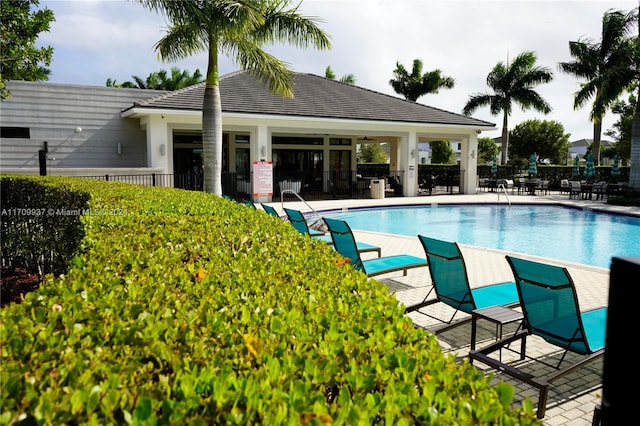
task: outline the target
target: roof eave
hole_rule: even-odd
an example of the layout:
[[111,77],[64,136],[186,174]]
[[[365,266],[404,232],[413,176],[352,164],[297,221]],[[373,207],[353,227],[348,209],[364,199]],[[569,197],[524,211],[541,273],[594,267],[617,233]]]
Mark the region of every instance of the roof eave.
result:
[[[458,129],[466,129],[477,132],[497,130],[497,127],[491,123],[483,124],[460,124],[406,121],[378,120],[351,118],[319,117],[299,115],[267,114],[228,112],[223,111],[222,116],[227,118],[261,120],[282,120],[304,122],[327,123],[339,123],[343,124],[356,123],[360,126],[365,125],[372,125],[405,126],[409,125],[421,127],[427,127],[449,129],[453,128]],[[161,108],[134,107],[124,110],[121,114],[121,118],[140,118],[152,115],[166,115],[190,117],[201,116],[202,112],[198,110],[192,110]]]

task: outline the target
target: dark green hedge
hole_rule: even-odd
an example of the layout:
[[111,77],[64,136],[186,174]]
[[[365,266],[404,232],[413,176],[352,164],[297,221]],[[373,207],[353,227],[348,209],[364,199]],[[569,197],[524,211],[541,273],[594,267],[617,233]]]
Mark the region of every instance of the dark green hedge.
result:
[[369,425],[540,424],[527,400],[520,409],[512,407],[513,388],[505,383],[492,388],[488,378],[467,362],[457,363],[453,355],[444,356],[435,337],[415,327],[393,295],[382,284],[356,272],[329,246],[299,234],[288,223],[258,210],[210,194],[67,178],[32,178],[36,182],[90,195],[89,208],[106,214],[83,215],[81,219],[85,233],[66,275],[53,278],[23,301],[0,310],[2,424],[168,424]]
[[33,273],[52,273],[56,275],[64,273],[84,234],[84,230],[80,220],[81,214],[88,214],[89,193],[70,190],[62,186],[45,185],[28,179],[4,177],[0,182],[1,210],[0,228],[1,232],[0,251],[3,265],[24,268]]

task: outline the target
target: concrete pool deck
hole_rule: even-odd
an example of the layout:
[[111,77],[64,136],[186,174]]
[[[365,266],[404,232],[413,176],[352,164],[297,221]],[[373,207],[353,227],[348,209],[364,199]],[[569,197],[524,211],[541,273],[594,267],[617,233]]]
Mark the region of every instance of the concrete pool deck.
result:
[[[362,207],[445,204],[491,204],[495,203],[528,204],[556,204],[605,211],[640,217],[640,207],[611,206],[600,200],[569,199],[568,194],[553,193],[549,195],[508,195],[489,192],[482,192],[474,195],[447,195],[348,200],[332,200],[301,202],[285,202],[284,206],[308,213]],[[557,381],[551,388],[543,421],[547,426],[574,426],[591,424],[595,405],[601,404],[603,359],[599,358]],[[515,254],[522,257],[567,267],[575,283],[581,310],[608,305],[609,269],[526,255]],[[461,245],[472,288],[490,283],[513,280],[513,275],[504,256],[508,252],[492,249]],[[409,305],[421,301],[432,287],[428,269],[418,268],[409,271],[405,277],[401,272],[377,276],[376,280],[386,285],[402,304]],[[383,256],[404,253],[424,257],[424,252],[417,237],[400,236],[374,232],[353,230],[357,240],[380,246]],[[436,335],[442,350],[461,358],[466,357],[470,348],[471,324],[467,323]],[[503,381],[514,385],[516,405],[526,398],[536,405],[538,392],[533,387],[513,379],[480,363],[474,363],[478,369],[494,375],[494,382]],[[527,354],[536,358],[557,359],[558,349],[535,337],[528,337],[527,342]],[[478,348],[491,343],[495,336],[495,326],[485,321],[478,320]],[[431,332],[435,332],[443,325],[436,320],[418,313],[410,313],[413,322]],[[428,312],[440,318],[450,318],[454,311],[441,303],[427,307]],[[524,371],[551,372],[552,368],[526,360],[517,363]],[[516,355],[503,350],[503,360],[517,360]],[[280,200],[270,203],[279,213],[284,214]],[[508,324],[503,331],[505,336],[514,331],[516,324]],[[457,314],[456,319],[464,318],[464,314]],[[571,362],[571,353],[565,362]]]

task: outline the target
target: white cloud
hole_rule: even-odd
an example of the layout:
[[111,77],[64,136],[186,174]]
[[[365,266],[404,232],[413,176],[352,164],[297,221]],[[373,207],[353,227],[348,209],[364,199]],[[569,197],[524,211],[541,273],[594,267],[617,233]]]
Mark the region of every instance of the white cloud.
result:
[[[538,91],[555,109],[550,115],[515,110],[509,121],[510,128],[522,121],[532,118],[560,121],[573,139],[592,138],[592,126],[588,119],[589,107],[573,111],[573,94],[580,85],[574,77],[560,74],[557,67],[558,62],[571,61],[567,42],[583,37],[600,40],[602,15],[609,9],[629,10],[637,6],[636,0],[582,1],[557,1],[543,0],[521,1],[402,0],[303,0],[300,9],[304,15],[321,18],[320,27],[331,35],[333,48],[329,51],[303,50],[288,46],[275,46],[268,50],[290,64],[294,70],[322,75],[329,65],[338,77],[354,73],[358,85],[397,97],[389,84],[397,61],[410,68],[414,59],[422,59],[425,72],[437,69],[456,80],[455,87],[422,97],[417,102],[459,113],[472,93],[489,91],[485,77],[498,62],[504,62],[524,51],[536,51],[539,65],[549,67],[554,74],[554,82],[538,87]],[[43,0],[39,6],[52,8],[56,17],[49,34],[43,35],[40,42],[55,48],[51,82],[104,85],[108,77],[123,82],[135,75],[144,78],[151,72],[176,66],[182,69],[206,71],[206,56],[202,54],[176,63],[165,64],[158,59],[154,46],[167,27],[162,17],[145,9],[135,1],[117,1]],[[482,134],[491,137],[500,136],[502,116],[491,116],[487,107],[476,111],[474,117],[496,123],[497,131]],[[221,57],[222,73],[234,71],[238,68],[227,58]],[[603,130],[610,128],[616,117],[609,113],[605,118]]]

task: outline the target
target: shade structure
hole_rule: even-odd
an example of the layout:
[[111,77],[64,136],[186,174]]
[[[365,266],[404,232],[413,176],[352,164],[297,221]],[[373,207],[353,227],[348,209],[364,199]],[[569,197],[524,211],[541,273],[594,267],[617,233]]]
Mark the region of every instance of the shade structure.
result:
[[613,177],[617,177],[621,174],[619,166],[620,160],[620,158],[618,154],[617,153],[614,157],[613,164],[611,171],[611,176]]
[[498,168],[498,159],[497,155],[494,155],[494,156],[491,167],[491,174],[495,176],[497,174]]
[[536,176],[537,174],[537,157],[536,153],[533,153],[530,158],[529,161],[529,165],[528,174],[531,176]]
[[587,179],[591,179],[595,177],[595,167],[593,157],[591,152],[589,152],[588,154],[587,152],[586,160],[585,169],[583,173],[584,175]]
[[578,177],[580,174],[580,160],[579,155],[576,155],[574,161],[574,165],[572,171],[572,176],[574,177]]

